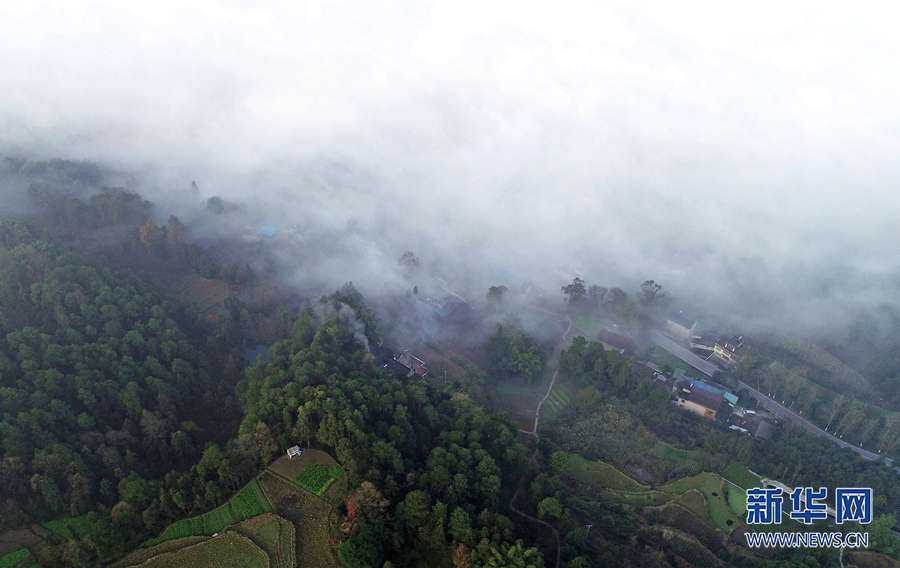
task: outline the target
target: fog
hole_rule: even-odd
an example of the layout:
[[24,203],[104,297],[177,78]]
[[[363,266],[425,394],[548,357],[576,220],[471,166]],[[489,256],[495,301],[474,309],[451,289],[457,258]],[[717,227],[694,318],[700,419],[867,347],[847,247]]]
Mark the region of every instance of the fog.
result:
[[[893,220],[898,200],[893,190],[900,171],[899,40],[884,9],[814,3],[750,2],[732,6],[657,2],[572,2],[543,6],[455,2],[401,3],[309,2],[152,3],[7,4],[0,25],[0,89],[0,155],[42,159],[52,157],[100,162],[136,183],[142,195],[158,204],[161,222],[171,213],[182,215],[198,239],[211,241],[227,229],[197,215],[201,201],[218,195],[256,222],[285,227],[297,225],[311,255],[274,254],[280,273],[303,290],[334,289],[351,279],[361,291],[403,290],[436,274],[478,302],[493,283],[491,265],[528,279],[553,294],[573,277],[633,292],[643,280],[654,279],[695,318],[813,333],[898,296],[900,257]],[[396,264],[404,250],[413,250],[422,260],[421,277],[407,278]],[[202,189],[198,197],[189,192],[192,179]]]

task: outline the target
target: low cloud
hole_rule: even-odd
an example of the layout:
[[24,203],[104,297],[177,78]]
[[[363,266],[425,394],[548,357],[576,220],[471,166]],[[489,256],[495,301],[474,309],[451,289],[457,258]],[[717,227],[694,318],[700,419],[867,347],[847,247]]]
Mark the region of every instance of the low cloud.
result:
[[[892,218],[900,153],[898,96],[900,43],[884,15],[856,9],[758,3],[728,6],[572,2],[537,10],[518,5],[447,2],[394,4],[288,2],[254,5],[235,2],[122,7],[113,3],[11,6],[0,25],[4,100],[0,102],[0,154],[94,160],[136,178],[140,191],[166,212],[190,218],[210,195],[245,205],[253,222],[302,227],[300,252],[272,251],[271,259],[301,290],[333,289],[352,279],[363,292],[415,286],[395,265],[400,254],[411,249],[422,258],[423,273],[439,275],[480,300],[491,281],[491,262],[554,293],[569,275],[633,291],[646,278],[659,282],[687,308],[716,317],[814,330],[896,296],[899,261]],[[196,234],[213,240],[225,228],[195,215]],[[200,199],[185,190],[193,179],[201,186]]]

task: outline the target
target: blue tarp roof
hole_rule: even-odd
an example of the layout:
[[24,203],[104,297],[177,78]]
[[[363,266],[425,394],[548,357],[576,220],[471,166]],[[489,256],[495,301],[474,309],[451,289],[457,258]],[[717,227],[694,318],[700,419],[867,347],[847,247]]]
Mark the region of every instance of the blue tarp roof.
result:
[[262,235],[271,237],[275,235],[277,231],[277,227],[267,226],[263,226],[259,229],[258,233]]
[[724,395],[726,391],[722,389],[714,387],[704,382],[700,381],[694,381],[691,387],[696,387],[701,389],[715,394]]

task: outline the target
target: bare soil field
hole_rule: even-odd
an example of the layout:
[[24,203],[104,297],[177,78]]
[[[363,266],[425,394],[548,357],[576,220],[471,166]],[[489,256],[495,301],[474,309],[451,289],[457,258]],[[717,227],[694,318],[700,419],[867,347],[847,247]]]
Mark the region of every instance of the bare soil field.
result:
[[328,454],[318,450],[310,449],[306,449],[301,456],[290,458],[283,456],[270,465],[268,469],[281,476],[289,480],[293,480],[309,463],[316,463],[330,467],[338,465],[334,459]]
[[187,279],[180,282],[176,287],[181,289],[174,292],[173,295],[177,298],[183,301],[193,301],[197,303],[201,310],[211,314],[220,313],[224,311],[223,303],[230,293],[230,289],[226,283],[220,280],[212,280],[200,277],[199,275],[195,275],[193,280]]
[[0,542],[5,544],[9,543],[28,547],[38,544],[42,539],[31,531],[26,529],[9,531],[0,535]]
[[339,567],[331,551],[331,538],[328,530],[332,522],[333,508],[323,500],[302,489],[298,486],[267,470],[259,478],[260,485],[275,508],[278,514],[294,524],[296,539],[296,566],[302,568]]

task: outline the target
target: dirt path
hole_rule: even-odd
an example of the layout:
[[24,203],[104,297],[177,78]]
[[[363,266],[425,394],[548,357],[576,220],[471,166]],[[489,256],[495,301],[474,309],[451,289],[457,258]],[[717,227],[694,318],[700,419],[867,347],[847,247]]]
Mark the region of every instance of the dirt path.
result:
[[[561,557],[561,548],[559,532],[550,524],[537,518],[531,516],[516,508],[514,504],[521,490],[524,479],[524,475],[519,484],[517,489],[510,502],[510,508],[518,514],[528,519],[545,526],[552,531],[556,541],[557,553],[556,568],[559,568]],[[558,375],[558,367],[555,371],[549,387],[546,394],[538,404],[535,414],[534,426],[531,431],[523,430],[518,430],[522,433],[538,437],[538,429],[540,417],[540,411],[543,404],[549,397],[555,385]],[[567,339],[565,338],[573,331],[573,327],[579,330],[587,337],[585,332],[573,324],[571,317],[544,310],[540,310],[554,315],[559,316],[569,322],[569,326],[563,336],[558,348],[560,349],[568,347],[574,337]],[[537,447],[529,460],[532,462],[535,460],[538,450]]]
[[[554,373],[554,374],[547,392],[543,398],[538,404],[535,413],[534,425],[532,431],[520,430],[520,432],[531,435],[536,436],[539,424],[541,407],[549,397],[555,385],[558,375],[558,367]],[[558,347],[567,349],[572,339],[567,340],[566,337],[572,330],[574,325],[570,317],[566,316],[561,316],[570,323],[562,338],[562,339]],[[561,315],[551,312],[546,312],[557,316]]]

